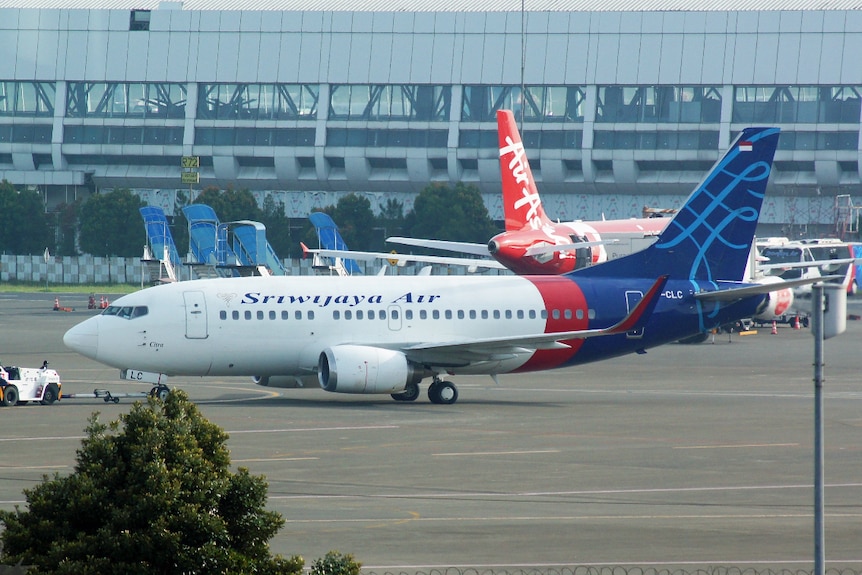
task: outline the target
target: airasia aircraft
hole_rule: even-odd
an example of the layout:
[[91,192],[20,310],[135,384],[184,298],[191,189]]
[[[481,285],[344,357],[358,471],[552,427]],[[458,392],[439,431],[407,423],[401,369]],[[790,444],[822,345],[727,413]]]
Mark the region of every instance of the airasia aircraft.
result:
[[[505,231],[492,238],[487,245],[400,237],[392,237],[386,240],[395,243],[480,255],[490,255],[502,265],[518,274],[557,275],[610,259],[606,245],[614,245],[613,254],[618,257],[647,247],[666,226],[671,218],[640,218],[594,221],[553,222],[544,211],[539,194],[513,114],[510,110],[498,110],[497,115],[499,151],[505,224]],[[443,263],[453,263],[447,257]]]

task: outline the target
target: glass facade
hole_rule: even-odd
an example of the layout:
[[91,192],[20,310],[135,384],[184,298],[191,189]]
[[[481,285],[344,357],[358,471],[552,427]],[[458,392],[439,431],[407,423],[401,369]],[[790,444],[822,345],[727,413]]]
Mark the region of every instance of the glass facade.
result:
[[[524,121],[529,122],[584,122],[585,92],[581,86],[526,86],[524,90],[525,98],[521,98],[521,86],[489,86],[471,85],[463,88],[461,121],[492,122],[496,121],[496,110],[507,109],[514,111],[516,119],[520,120],[522,112]],[[527,102],[522,110],[522,101]]]
[[355,120],[378,121],[404,120],[427,121],[448,121],[451,104],[451,86],[417,85],[348,85],[332,85],[329,107],[329,118],[336,120]]
[[319,86],[308,84],[204,84],[199,87],[197,113],[198,119],[267,120],[312,120],[316,118],[319,95]]
[[738,86],[734,88],[733,122],[784,123],[814,124],[821,123],[851,123],[858,126],[860,120],[861,86]]
[[622,122],[629,123],[716,123],[720,122],[721,106],[721,95],[718,86],[598,86],[596,117],[596,123]]
[[[593,150],[717,150],[721,120],[735,124],[776,124],[783,127],[780,150],[851,151],[859,149],[859,133],[862,110],[862,86],[713,86],[656,85],[538,86],[521,86],[469,85],[454,87],[463,91],[459,121],[486,124],[480,126],[382,126],[373,122],[448,122],[452,119],[452,85],[372,85],[338,84],[329,86],[327,106],[333,125],[326,126],[324,146],[331,147],[404,148],[448,148],[451,131],[456,129],[459,149],[488,149],[497,147],[496,110],[511,109],[525,125],[521,131],[527,149],[581,150],[585,132],[591,133]],[[310,147],[317,143],[317,109],[322,87],[318,84],[214,84],[199,84],[195,120],[205,121],[194,127],[194,144],[211,146]],[[64,143],[96,145],[182,145],[186,126],[186,83],[117,83],[67,82],[65,119],[79,119],[64,126]],[[0,143],[51,143],[57,85],[53,82],[0,81]],[[308,121],[307,125],[219,125],[219,120],[277,121],[281,120]],[[134,126],[118,122],[86,122],[90,120],[168,120]],[[724,112],[731,117],[722,118],[722,94],[733,94],[733,100]],[[1,120],[5,117],[35,118],[26,123]],[[594,118],[594,123],[584,127],[585,118]],[[349,126],[338,122],[366,122]],[[638,124],[619,129],[618,124]],[[678,129],[664,124],[683,124]]]
[[70,82],[67,89],[66,116],[72,118],[166,118],[181,119],[185,118],[186,93],[187,89],[185,84],[137,83],[102,83]]
[[56,88],[55,82],[30,82],[0,81],[0,116],[13,116],[50,117],[54,115],[54,107]]

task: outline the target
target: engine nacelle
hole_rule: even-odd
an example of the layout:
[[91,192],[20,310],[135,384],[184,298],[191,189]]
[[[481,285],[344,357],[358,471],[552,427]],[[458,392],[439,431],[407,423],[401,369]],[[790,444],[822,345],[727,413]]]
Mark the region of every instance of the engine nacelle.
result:
[[298,388],[313,387],[317,381],[317,377],[313,375],[305,376],[294,376],[273,375],[269,376],[254,376],[252,380],[256,385],[277,388],[284,388],[291,389]]
[[[761,321],[769,322],[780,319],[789,314],[794,301],[794,296],[792,288],[783,288],[769,293],[767,299],[758,311],[754,319]],[[774,276],[765,276],[755,280],[755,283],[764,284],[780,284],[784,282],[781,278]]]
[[325,390],[331,392],[361,394],[392,394],[404,391],[408,384],[418,384],[423,377],[424,370],[415,368],[401,352],[376,347],[353,345],[339,345],[324,350],[319,356],[318,373],[319,384]]

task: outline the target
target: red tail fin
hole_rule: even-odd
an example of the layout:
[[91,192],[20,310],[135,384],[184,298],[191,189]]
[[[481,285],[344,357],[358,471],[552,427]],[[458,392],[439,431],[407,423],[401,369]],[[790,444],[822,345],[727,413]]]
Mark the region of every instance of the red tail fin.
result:
[[520,135],[512,112],[508,110],[497,110],[498,136],[504,212],[506,231],[514,231],[526,228],[539,229],[542,225],[551,223],[544,212],[535,182],[533,178]]

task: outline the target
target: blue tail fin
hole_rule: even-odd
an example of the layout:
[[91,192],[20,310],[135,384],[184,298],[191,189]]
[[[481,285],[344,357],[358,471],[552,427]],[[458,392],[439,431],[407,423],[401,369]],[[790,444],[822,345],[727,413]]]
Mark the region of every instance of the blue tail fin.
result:
[[742,281],[754,237],[779,135],[779,128],[746,128],[696,188],[653,245],[642,251],[604,263],[572,272],[578,276],[605,277],[656,277],[666,274],[678,279],[721,280]]

